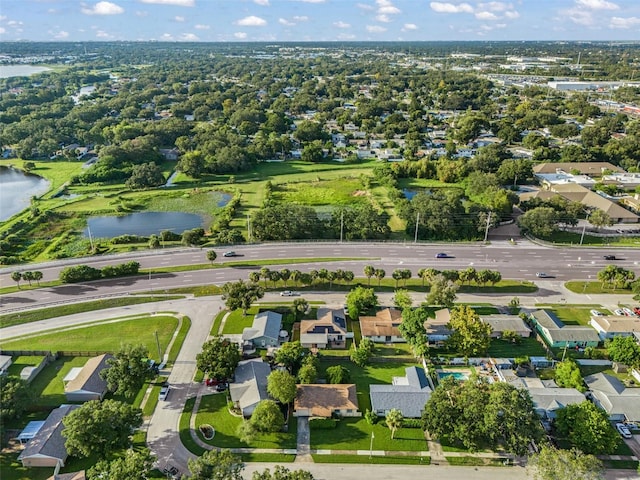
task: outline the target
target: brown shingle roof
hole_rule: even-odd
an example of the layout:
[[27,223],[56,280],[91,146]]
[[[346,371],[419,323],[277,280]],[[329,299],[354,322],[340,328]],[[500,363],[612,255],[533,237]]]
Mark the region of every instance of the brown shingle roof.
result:
[[375,316],[364,316],[360,317],[361,336],[393,336],[400,337],[401,334],[398,328],[399,325],[402,321],[402,314],[400,310],[385,308],[385,309],[378,311]]
[[294,410],[309,410],[310,416],[321,417],[331,417],[332,413],[337,410],[358,410],[358,404],[355,384],[311,384],[307,385],[298,385],[296,397],[294,403]]
[[581,174],[585,174],[598,176],[602,175],[604,169],[614,172],[624,172],[624,170],[608,162],[559,162],[555,163],[542,163],[533,166],[533,173],[554,173],[558,170],[569,172],[573,170],[578,170]]

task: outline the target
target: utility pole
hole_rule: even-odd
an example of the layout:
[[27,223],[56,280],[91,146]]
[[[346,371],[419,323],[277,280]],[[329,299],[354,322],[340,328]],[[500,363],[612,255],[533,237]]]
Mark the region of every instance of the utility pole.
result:
[[88,232],[90,243],[92,254],[94,251],[94,246],[91,232],[90,227],[87,227],[88,231]]
[[580,240],[580,245],[584,244],[583,243],[583,240],[585,235],[586,227],[586,222],[583,226],[583,228]]
[[344,242],[343,241],[344,222],[344,213],[342,210],[341,215],[340,234],[340,243]]
[[416,224],[414,238],[414,243],[417,243],[418,237],[419,220],[420,216],[420,215],[418,211],[416,218]]
[[247,213],[247,241],[250,242],[251,242],[251,228],[250,219],[250,215],[251,214]]
[[373,441],[375,437],[374,434],[373,430],[371,433],[370,448],[370,460],[372,457],[372,453]]
[[485,231],[484,242],[486,243],[487,241],[491,218],[492,213],[490,210],[487,217],[487,219]]
[[157,329],[154,333],[157,345],[159,358],[159,362],[160,364],[164,361],[163,360],[162,352],[158,336],[158,334]]

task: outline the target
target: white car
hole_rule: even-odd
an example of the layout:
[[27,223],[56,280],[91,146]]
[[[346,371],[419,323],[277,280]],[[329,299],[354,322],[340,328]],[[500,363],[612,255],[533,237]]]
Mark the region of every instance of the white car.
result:
[[621,309],[626,316],[635,316],[634,312],[630,309],[625,307]]
[[541,278],[546,278],[549,276],[544,272],[536,272],[536,277]]
[[285,290],[285,291],[280,292],[280,296],[297,296],[298,294],[297,292]]
[[620,435],[627,439],[632,438],[632,436],[631,432],[627,426],[625,424],[621,423],[616,423],[616,428]]
[[618,316],[625,316],[625,314],[623,310],[621,309],[616,309],[615,311],[614,309],[614,314]]
[[167,400],[170,388],[169,386],[162,386],[159,395],[159,400],[165,401]]
[[593,309],[595,310],[590,310],[590,314],[593,316],[603,316],[603,312],[602,314],[600,311]]

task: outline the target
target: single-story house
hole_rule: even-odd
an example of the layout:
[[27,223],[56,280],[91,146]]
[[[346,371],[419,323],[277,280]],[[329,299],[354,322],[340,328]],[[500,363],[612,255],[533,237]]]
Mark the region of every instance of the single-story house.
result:
[[428,379],[423,369],[418,367],[412,366],[405,369],[406,373],[404,377],[393,377],[391,385],[370,385],[370,396],[372,408],[372,412],[379,416],[385,416],[387,412],[394,408],[400,410],[405,418],[420,418],[425,405],[429,399],[432,392]]
[[76,405],[62,405],[51,412],[43,425],[32,439],[28,441],[24,449],[18,457],[24,467],[54,467],[59,464],[63,467],[68,455],[65,446],[65,439],[62,435],[64,417],[80,406]]
[[603,340],[617,336],[633,336],[635,332],[640,332],[640,318],[621,315],[608,315],[604,316],[592,316],[589,323],[598,333],[599,337]]
[[569,348],[586,347],[590,346],[595,347],[599,344],[600,338],[596,332],[591,327],[577,326],[567,326],[552,313],[545,310],[539,310],[531,313],[530,317],[533,323],[535,328],[549,346],[553,348]]
[[317,309],[317,320],[302,320],[300,326],[300,339],[301,345],[305,348],[346,348],[346,338],[352,338],[352,334],[348,335],[346,324],[346,316],[342,308],[335,309],[321,307]]
[[367,338],[375,342],[381,343],[402,342],[406,342],[398,328],[402,321],[402,312],[396,309],[386,308],[376,312],[376,316],[361,316],[359,320],[362,338]]
[[79,402],[94,400],[102,400],[107,391],[107,382],[100,376],[100,372],[108,367],[107,361],[114,357],[109,354],[104,354],[90,358],[83,367],[74,368],[63,378],[65,396],[68,401]]
[[555,162],[551,163],[541,163],[533,166],[533,173],[536,174],[555,173],[558,171],[570,172],[575,171],[579,172],[579,174],[600,177],[606,172],[623,173],[623,169],[608,162]]
[[624,384],[617,378],[611,375],[600,373],[586,376],[584,380],[590,390],[592,398],[596,404],[607,412],[611,421],[621,421],[636,422],[640,421],[640,388],[626,388]]
[[427,320],[424,325],[427,335],[429,345],[434,345],[438,346],[443,344],[447,340],[448,340],[452,333],[448,326],[450,321],[450,309],[445,308],[435,311],[435,318]]
[[586,400],[585,395],[575,388],[529,388],[528,390],[533,401],[535,412],[543,419],[555,419],[557,410],[565,407],[571,404],[579,404]]
[[249,359],[251,360],[240,361],[236,369],[234,382],[229,385],[229,392],[231,399],[235,406],[241,410],[244,417],[250,417],[259,402],[269,398],[267,391],[267,378],[271,371],[270,365],[260,359]]
[[480,317],[483,322],[490,325],[492,329],[492,338],[500,338],[505,331],[511,331],[524,338],[528,338],[531,334],[531,330],[522,319],[517,315],[509,315],[497,314],[495,315],[485,315]]
[[279,339],[282,323],[282,314],[271,311],[263,311],[254,316],[252,326],[244,328],[242,335],[243,344],[251,344],[253,347],[262,348],[279,346]]
[[42,420],[43,421],[30,421],[21,432],[17,437],[18,441],[22,444],[26,443],[36,436],[36,435],[44,425],[46,421]]
[[0,375],[2,375],[6,374],[9,367],[11,366],[12,362],[12,357],[9,355],[0,355]]
[[296,397],[294,401],[294,416],[313,417],[329,418],[335,415],[346,417],[360,417],[362,413],[358,411],[358,403],[355,384],[308,384],[297,386],[297,390]]
[[171,161],[175,161],[178,160],[180,153],[178,149],[176,148],[173,148],[169,149],[160,149],[159,151],[161,155],[165,158],[165,160]]

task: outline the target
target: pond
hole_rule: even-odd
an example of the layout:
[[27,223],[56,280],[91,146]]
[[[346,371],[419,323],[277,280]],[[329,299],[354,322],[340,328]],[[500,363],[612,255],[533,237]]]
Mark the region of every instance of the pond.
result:
[[46,72],[51,70],[50,68],[38,66],[26,65],[3,65],[0,69],[0,78],[5,78],[25,76],[29,76],[34,74]]
[[22,171],[7,167],[0,167],[0,221],[4,221],[28,207],[32,196],[39,196],[48,191],[50,187],[50,183],[43,178],[36,175],[28,174]]
[[122,216],[107,216],[93,217],[88,220],[88,225],[84,232],[84,236],[88,239],[90,230],[92,238],[111,238],[123,235],[149,236],[153,234],[158,234],[162,231],[167,230],[180,234],[185,231],[205,226],[203,218],[195,214],[180,212],[139,212]]

